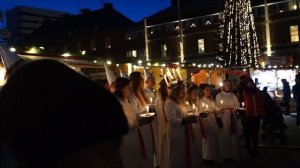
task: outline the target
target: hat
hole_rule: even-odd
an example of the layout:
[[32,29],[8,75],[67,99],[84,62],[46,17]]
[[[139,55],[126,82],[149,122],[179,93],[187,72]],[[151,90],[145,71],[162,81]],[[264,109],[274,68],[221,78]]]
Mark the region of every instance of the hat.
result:
[[120,70],[120,77],[127,78],[129,77],[125,74],[125,72],[120,68],[119,68]]
[[147,79],[151,77],[153,77],[151,73],[144,67],[144,73],[145,79]]
[[167,70],[166,74],[168,78],[172,81],[174,78],[169,68],[167,68]]
[[9,50],[8,48],[0,44],[0,55],[1,57],[6,70],[9,70],[13,65],[19,61],[20,61],[23,59],[16,54],[10,51]]
[[116,81],[116,77],[113,72],[113,70],[112,72],[107,64],[104,64],[105,69],[107,78],[109,84],[111,84]]

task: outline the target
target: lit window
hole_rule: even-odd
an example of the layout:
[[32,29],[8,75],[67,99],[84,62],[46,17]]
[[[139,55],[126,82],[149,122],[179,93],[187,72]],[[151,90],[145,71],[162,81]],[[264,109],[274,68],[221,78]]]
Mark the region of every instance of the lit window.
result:
[[292,25],[294,26],[290,26],[290,30],[291,42],[299,42],[299,38],[298,25]]
[[128,58],[132,57],[136,58],[137,56],[137,50],[131,50],[126,52],[128,53],[126,54]]
[[167,57],[167,46],[168,45],[164,44],[162,45],[161,46],[161,53],[163,58]]
[[105,40],[105,47],[106,49],[110,49],[111,47],[111,38],[110,37],[106,37]]
[[198,53],[200,54],[205,52],[205,48],[204,39],[198,39]]
[[290,11],[295,10],[297,10],[297,5],[295,0],[291,0],[289,3],[289,9]]
[[137,50],[132,50],[132,57],[137,57]]

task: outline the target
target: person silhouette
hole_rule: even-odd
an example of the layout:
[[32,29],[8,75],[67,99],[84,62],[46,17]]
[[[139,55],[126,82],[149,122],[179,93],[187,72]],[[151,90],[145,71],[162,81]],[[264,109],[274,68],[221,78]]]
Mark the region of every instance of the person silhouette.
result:
[[1,147],[0,156],[2,168],[14,167],[19,168],[70,168],[89,168],[100,167],[104,168],[113,167],[122,167],[122,163],[119,155],[119,149],[122,137],[128,133],[128,126],[127,121],[120,104],[116,98],[108,91],[94,82],[78,73],[61,63],[51,60],[40,60],[27,63],[18,68],[15,73],[11,74],[1,91],[0,96],[1,115],[0,120],[1,125],[0,130],[1,137],[0,141]]

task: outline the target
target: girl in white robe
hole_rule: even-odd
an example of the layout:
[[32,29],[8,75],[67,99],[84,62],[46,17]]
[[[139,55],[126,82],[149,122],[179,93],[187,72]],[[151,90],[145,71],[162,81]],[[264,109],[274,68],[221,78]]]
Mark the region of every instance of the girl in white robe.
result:
[[127,135],[123,138],[121,147],[120,148],[120,155],[123,163],[123,167],[126,168],[138,168],[142,167],[142,159],[140,147],[137,145],[135,145],[139,143],[138,131],[137,130],[138,125],[137,118],[136,114],[137,115],[135,110],[128,99],[131,93],[131,83],[129,79],[125,78],[117,78],[115,85],[116,87],[115,93],[114,93],[122,106],[129,125],[129,131]]
[[164,108],[166,99],[168,95],[168,89],[165,80],[162,80],[160,83],[160,87],[158,91],[158,94],[155,100],[155,107],[157,116],[158,126],[158,143],[157,145],[158,149],[157,154],[158,152],[158,158],[159,164],[157,165],[161,168],[169,168],[168,163],[168,150],[167,132],[167,117]]
[[197,87],[193,86],[192,86],[188,88],[187,93],[186,105],[187,105],[189,113],[189,115],[193,115],[197,116],[197,122],[191,124],[190,127],[190,137],[191,135],[190,142],[191,158],[192,164],[192,168],[199,168],[201,164],[202,152],[202,142],[200,126],[199,119],[199,110],[197,106],[197,95],[196,91]]
[[237,158],[237,124],[235,111],[239,108],[239,102],[237,96],[231,92],[232,88],[232,84],[231,81],[224,81],[224,90],[216,96],[216,103],[223,113],[222,112],[221,116],[223,123],[223,129],[222,129],[220,138],[221,148],[222,153],[225,160],[226,161],[236,160]]
[[[142,167],[140,168],[152,168],[157,165],[156,164],[154,160],[155,145],[153,128],[151,123],[147,123],[142,125],[139,123],[138,131],[139,135],[140,142],[135,145],[137,145],[141,147],[142,155]],[[147,107],[146,98],[143,91],[144,85],[144,80],[140,72],[132,72],[130,75],[130,79],[132,83],[132,92],[130,97],[130,101],[132,105],[132,107],[136,110],[138,118],[139,119],[141,114],[146,113],[147,109]]]
[[184,102],[185,94],[185,90],[184,85],[180,84],[174,87],[171,91],[170,95],[165,105],[165,111],[167,115],[168,124],[167,125],[168,150],[169,158],[169,168],[187,168],[191,167],[191,153],[186,151],[187,147],[189,147],[187,139],[188,137],[186,133],[186,125],[190,124],[192,118],[187,115],[188,111]]
[[165,111],[167,115],[168,124],[167,125],[168,148],[169,160],[168,159],[169,168],[184,168],[186,167],[185,152],[185,125],[183,125],[183,121],[184,115],[180,106],[183,104],[182,100],[180,100],[180,97],[184,96],[184,87],[180,89],[180,86],[176,86],[178,87],[173,88],[167,101],[166,102],[165,107]]
[[200,89],[201,89],[203,96],[202,98],[197,101],[197,105],[199,109],[200,113],[205,111],[208,113],[208,117],[204,118],[200,118],[201,125],[202,141],[202,151],[203,163],[206,164],[214,164],[216,161],[220,161],[222,158],[220,147],[219,137],[220,133],[220,129],[216,121],[216,117],[218,110],[212,97],[211,94],[210,86],[206,84],[202,84]]

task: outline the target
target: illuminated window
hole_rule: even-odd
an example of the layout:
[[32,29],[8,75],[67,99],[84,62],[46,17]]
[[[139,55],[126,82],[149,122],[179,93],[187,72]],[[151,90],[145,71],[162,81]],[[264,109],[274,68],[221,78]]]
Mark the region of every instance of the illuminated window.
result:
[[162,45],[161,46],[161,53],[163,58],[167,57],[167,46],[168,45],[164,44]]
[[110,37],[106,37],[105,40],[105,47],[106,49],[110,49],[111,47],[111,38]]
[[132,50],[132,57],[137,57],[137,50]]
[[289,3],[289,9],[290,11],[295,10],[297,10],[297,5],[296,0],[291,0]]
[[292,25],[294,26],[290,26],[290,30],[291,42],[299,42],[299,36],[298,25]]
[[127,51],[127,56],[128,58],[132,57],[136,58],[137,56],[137,50],[129,50],[131,51]]
[[204,39],[198,39],[198,53],[201,54],[205,52],[205,48]]

